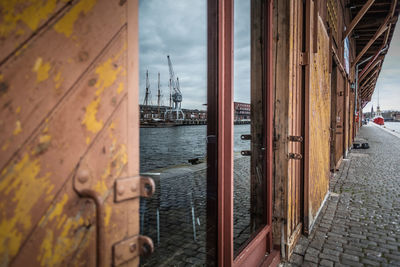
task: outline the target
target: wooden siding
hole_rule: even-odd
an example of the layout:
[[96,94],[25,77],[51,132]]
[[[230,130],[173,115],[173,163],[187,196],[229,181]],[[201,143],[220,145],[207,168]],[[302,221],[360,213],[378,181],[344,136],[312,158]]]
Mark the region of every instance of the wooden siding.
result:
[[274,108],[274,163],[273,212],[274,221],[273,226],[273,241],[274,245],[281,245],[282,229],[285,229],[285,222],[287,215],[287,188],[288,181],[287,177],[288,169],[288,122],[289,84],[289,79],[287,79],[289,71],[289,61],[290,49],[289,51],[290,25],[290,1],[274,0],[274,9],[273,58],[274,74],[273,82],[275,89],[274,95],[275,99]]
[[[301,60],[303,48],[303,3],[300,1],[292,1],[290,9],[291,10],[290,23],[290,39],[289,76],[289,102],[288,125],[289,136],[303,136],[303,120],[304,116],[303,109],[303,88],[302,65]],[[288,169],[288,186],[287,190],[288,194],[287,205],[287,226],[286,230],[287,234],[287,253],[289,256],[301,232],[302,226],[302,188],[303,160],[289,158]],[[288,146],[289,153],[299,154],[303,155],[302,142],[297,142],[289,141]]]
[[[1,81],[6,89],[0,96],[0,122],[1,126],[0,139],[0,171],[0,205],[3,212],[0,218],[1,229],[0,260],[1,265],[21,266],[56,266],[60,265],[91,266],[96,265],[96,215],[93,202],[78,196],[74,189],[74,178],[82,172],[89,173],[85,186],[96,191],[104,202],[105,216],[101,218],[106,226],[106,248],[104,257],[107,265],[111,265],[111,245],[124,238],[138,233],[138,200],[114,205],[113,186],[115,178],[138,174],[138,167],[132,162],[128,165],[128,157],[137,156],[137,152],[129,150],[130,137],[137,146],[137,139],[129,128],[137,113],[128,101],[128,87],[128,64],[137,66],[136,59],[128,58],[127,8],[130,4],[136,10],[137,1],[128,4],[124,1],[92,0],[70,1],[32,1],[23,6],[12,6],[12,21],[2,13],[0,21],[2,34],[7,34],[0,44],[6,48],[0,54],[2,62],[0,66]],[[33,8],[40,14],[37,21],[25,21],[29,16],[33,17],[28,8]],[[129,262],[137,264],[139,259]],[[133,14],[133,21],[138,17]]]
[[308,200],[308,208],[305,212],[308,216],[308,228],[312,227],[317,214],[328,191],[329,181],[329,150],[330,146],[329,142],[330,128],[330,83],[329,62],[329,37],[320,17],[317,24],[313,26],[318,28],[317,35],[311,38],[317,38],[317,53],[311,53],[310,67],[308,103],[309,103],[308,118],[305,119],[308,120],[309,134],[306,138],[309,137],[308,158],[308,165],[304,166],[308,169]]

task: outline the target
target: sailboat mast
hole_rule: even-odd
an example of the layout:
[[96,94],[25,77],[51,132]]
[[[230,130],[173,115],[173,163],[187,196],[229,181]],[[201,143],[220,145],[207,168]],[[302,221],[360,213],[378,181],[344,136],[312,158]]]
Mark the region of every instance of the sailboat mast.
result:
[[146,70],[146,91],[144,100],[143,104],[144,106],[148,106],[149,99],[149,95],[150,85],[148,75],[148,70]]
[[158,96],[157,94],[158,98],[158,102],[157,100],[158,104],[158,118],[160,118],[160,100],[161,96],[160,87],[160,71],[158,74]]

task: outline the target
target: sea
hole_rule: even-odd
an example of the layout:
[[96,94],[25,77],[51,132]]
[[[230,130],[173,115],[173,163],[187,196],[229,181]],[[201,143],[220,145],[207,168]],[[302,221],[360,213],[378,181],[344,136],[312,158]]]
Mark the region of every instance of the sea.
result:
[[400,122],[385,122],[385,126],[386,128],[396,132],[397,133],[399,133],[400,135]]
[[[206,157],[206,135],[207,125],[190,125],[186,126],[182,126],[161,128],[140,128],[140,172],[146,172],[157,169],[188,163],[188,160],[196,158],[203,159]],[[234,152],[239,152],[242,150],[250,150],[250,141],[240,139],[241,134],[250,134],[250,124],[245,124],[243,125],[234,125]]]

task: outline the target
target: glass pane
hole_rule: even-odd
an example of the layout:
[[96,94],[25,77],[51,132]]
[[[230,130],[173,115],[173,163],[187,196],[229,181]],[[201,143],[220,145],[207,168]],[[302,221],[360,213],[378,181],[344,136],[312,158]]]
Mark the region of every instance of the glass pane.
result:
[[235,0],[234,25],[234,136],[234,252],[236,256],[251,239],[266,223],[266,215],[264,166],[265,152],[264,139],[265,139],[263,111],[263,94],[261,86],[255,86],[251,82],[251,44],[250,39],[251,35],[250,20],[250,1]]
[[150,257],[141,259],[141,266],[189,266],[206,264],[207,188],[207,156],[206,149],[207,115],[207,9],[206,0],[139,0],[140,88],[140,170],[143,175],[152,176],[156,184],[156,192],[151,199],[141,199],[140,222],[141,234],[151,237],[156,249]]

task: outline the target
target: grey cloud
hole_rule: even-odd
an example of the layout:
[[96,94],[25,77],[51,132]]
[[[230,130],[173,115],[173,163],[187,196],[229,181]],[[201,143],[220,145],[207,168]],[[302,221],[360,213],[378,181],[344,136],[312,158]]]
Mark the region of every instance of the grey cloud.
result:
[[[150,77],[152,99],[152,103],[156,105],[157,85],[157,73],[160,72],[163,98],[163,103],[168,104],[169,90],[168,86],[169,74],[166,55],[170,54],[175,73],[179,78],[183,96],[182,107],[189,108],[206,109],[203,105],[206,101],[207,71],[207,0],[139,0],[139,22],[140,102],[143,102],[145,91],[145,73],[148,68]],[[249,102],[250,70],[250,35],[249,31],[250,25],[250,1],[243,1],[235,0],[235,55],[235,76],[234,80],[235,86],[235,101]]]

